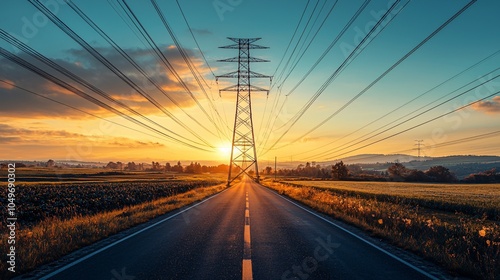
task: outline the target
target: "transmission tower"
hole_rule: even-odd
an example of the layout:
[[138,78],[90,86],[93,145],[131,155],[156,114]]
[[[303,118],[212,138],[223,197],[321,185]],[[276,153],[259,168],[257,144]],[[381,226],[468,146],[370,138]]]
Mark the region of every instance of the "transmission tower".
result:
[[416,148],[418,152],[418,157],[420,160],[421,152],[421,147],[423,146],[422,142],[424,141],[422,140],[415,140],[416,144],[414,145],[418,147]]
[[[242,174],[246,174],[251,177],[248,172],[253,165],[255,168],[255,181],[259,183],[259,171],[258,167],[252,116],[251,99],[251,92],[269,92],[268,90],[252,85],[251,84],[251,78],[271,78],[271,77],[254,72],[250,70],[250,62],[269,62],[266,60],[255,58],[250,56],[250,49],[266,49],[268,48],[253,43],[262,38],[235,38],[227,37],[236,44],[219,47],[227,49],[238,49],[239,53],[238,57],[229,58],[217,61],[222,62],[238,62],[238,70],[222,75],[216,76],[216,79],[223,78],[237,78],[237,84],[221,89],[220,92],[225,91],[237,91],[237,98],[232,142],[231,155],[228,177],[228,185]],[[233,166],[237,168],[237,175],[232,177]]]

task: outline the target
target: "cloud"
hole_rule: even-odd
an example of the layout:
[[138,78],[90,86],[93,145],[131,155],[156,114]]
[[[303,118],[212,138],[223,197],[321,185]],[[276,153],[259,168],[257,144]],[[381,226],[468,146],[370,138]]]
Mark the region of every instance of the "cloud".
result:
[[488,114],[500,114],[500,96],[494,96],[491,101],[483,101],[473,104],[472,107],[474,110],[482,112]]
[[5,82],[0,82],[0,88],[6,89],[9,90],[16,88],[14,86],[15,83],[9,80],[5,80]]
[[18,128],[4,124],[0,124],[0,144],[25,145],[54,146],[74,146],[83,143],[91,143],[96,146],[111,148],[158,148],[166,146],[158,142],[144,141],[140,141],[124,137],[104,136],[87,135],[83,134],[70,132],[63,130],[37,129],[32,129]]
[[[100,53],[117,68],[132,80],[137,85],[164,107],[172,111],[178,107],[169,98],[173,99],[180,107],[190,107],[195,105],[194,100],[184,90],[175,78],[153,55],[151,50],[136,48],[125,49],[128,55],[133,58],[166,93],[160,91],[127,61],[111,47],[107,48],[95,48]],[[56,63],[110,95],[121,102],[145,115],[151,114],[162,115],[161,111],[114,74],[86,51],[82,49],[69,49],[59,58],[51,59]],[[0,83],[0,96],[2,100],[0,107],[3,116],[22,118],[88,118],[89,116],[78,111],[24,91],[4,83]],[[104,117],[115,114],[74,94],[3,58],[0,58],[0,79],[7,80],[12,83],[82,110]],[[177,49],[163,46],[162,52],[185,82],[194,93],[199,90],[189,70]],[[119,107],[69,79],[43,65],[42,69],[58,77],[115,108]],[[203,65],[202,60],[196,57],[194,52],[190,50],[185,50],[202,75],[210,72]],[[33,62],[32,58],[23,53],[19,55],[24,59]]]
[[50,140],[51,143],[58,142],[81,141],[88,141],[89,137],[85,135],[81,134],[68,132],[64,130],[43,130],[31,129],[19,128],[4,124],[0,124],[0,135],[2,135],[1,142],[6,143],[18,144],[27,143],[34,144],[36,143],[41,144],[45,143]]
[[201,29],[195,28],[191,28],[191,31],[196,34],[199,35],[211,35],[213,34],[212,31],[211,31],[207,29]]

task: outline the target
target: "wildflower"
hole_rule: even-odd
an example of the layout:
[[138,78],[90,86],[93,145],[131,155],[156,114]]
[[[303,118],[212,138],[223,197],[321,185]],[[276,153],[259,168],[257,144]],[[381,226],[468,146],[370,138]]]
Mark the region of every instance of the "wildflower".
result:
[[479,236],[484,237],[485,237],[486,233],[487,232],[483,229],[479,230]]
[[383,223],[383,219],[378,219],[378,222],[381,226]]

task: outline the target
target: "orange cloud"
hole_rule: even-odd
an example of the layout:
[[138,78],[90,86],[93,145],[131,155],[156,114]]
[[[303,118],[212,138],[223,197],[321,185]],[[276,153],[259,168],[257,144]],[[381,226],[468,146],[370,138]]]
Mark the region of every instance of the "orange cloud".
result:
[[50,82],[47,82],[44,86],[49,92],[54,93],[59,93],[67,95],[73,95],[75,94],[70,91],[57,85]]
[[491,101],[483,101],[473,104],[472,107],[474,110],[482,112],[488,114],[500,114],[500,96],[494,96]]
[[[104,117],[113,116],[113,113],[69,91],[35,75],[27,75],[25,69],[14,65],[9,61],[0,58],[0,70],[9,69],[9,81],[42,95],[72,107],[66,107],[36,95],[14,88],[9,84],[0,83],[0,88],[10,89],[4,92],[3,99],[0,103],[0,110],[4,115],[9,116],[28,118],[32,117],[43,118],[58,118],[62,117],[83,118],[90,117],[75,108]],[[113,61],[115,66],[128,76],[143,90],[152,98],[168,110],[175,110],[178,105],[184,108],[196,106],[194,101],[177,80],[147,49],[126,49],[130,56],[136,58],[141,64],[153,66],[153,69],[147,69],[149,78],[155,81],[164,92],[160,92],[148,79],[139,74],[135,68],[110,48],[98,48],[99,52]],[[156,106],[148,101],[103,65],[94,60],[89,53],[82,49],[72,49],[67,51],[69,58],[53,60],[58,64],[87,81],[110,96],[145,115],[152,114],[162,114]],[[184,60],[175,46],[161,46],[164,54],[180,76],[197,98],[204,98],[198,86]],[[201,75],[208,77],[209,71],[195,51],[186,48],[186,52]],[[68,82],[95,98],[121,111],[126,110],[68,79],[64,80]],[[172,103],[165,95],[176,101]]]
[[[14,86],[15,83],[13,81],[9,80],[5,80],[5,82],[1,82],[0,84],[0,88],[6,89],[9,90],[16,88]],[[5,83],[6,82],[8,83]]]

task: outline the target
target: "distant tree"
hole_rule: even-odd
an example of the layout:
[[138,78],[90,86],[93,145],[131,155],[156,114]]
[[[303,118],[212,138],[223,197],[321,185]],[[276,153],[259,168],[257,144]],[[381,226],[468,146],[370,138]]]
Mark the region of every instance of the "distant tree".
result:
[[491,168],[493,169],[482,172],[471,174],[465,178],[464,179],[465,182],[470,183],[495,183],[500,182],[500,174],[496,173],[496,168]]
[[131,171],[135,171],[137,168],[137,164],[136,166],[135,162],[128,162],[127,165],[127,170]]
[[191,164],[185,167],[185,173],[197,173],[197,174],[202,172],[202,168],[201,164],[200,164],[196,162],[191,162]]
[[194,172],[198,174],[201,173],[202,173],[202,167],[200,163],[196,162],[194,166]]
[[172,166],[171,171],[173,172],[182,173],[184,170],[180,161],[178,161],[178,163],[176,165]]
[[349,164],[351,165],[347,165],[347,168],[349,172],[349,174],[357,175],[362,173],[363,171],[362,167],[359,165],[353,164]]
[[402,164],[398,162],[396,162],[387,169],[387,173],[388,172],[390,177],[396,179],[404,179],[406,176],[408,172],[408,169]]
[[448,168],[441,166],[434,166],[425,172],[425,174],[430,177],[435,181],[440,182],[451,182],[456,180],[455,175],[450,172]]
[[191,164],[186,166],[184,170],[185,173],[194,173],[194,164],[192,161]]
[[171,171],[171,167],[172,168],[169,162],[167,162],[165,166],[165,171],[167,171],[167,172]]
[[430,179],[424,172],[420,170],[419,170],[414,169],[410,170],[406,176],[406,181],[417,182],[425,182],[430,180]]
[[337,180],[341,180],[346,179],[349,175],[349,173],[347,167],[343,162],[344,161],[340,161],[332,166],[332,178]]
[[55,167],[55,161],[51,159],[49,159],[46,164],[46,166],[50,168]]
[[266,174],[270,175],[272,171],[272,167],[268,166],[265,168],[265,174]]
[[112,169],[117,169],[118,165],[117,167],[117,163],[113,162],[109,162],[106,166],[105,168]]

